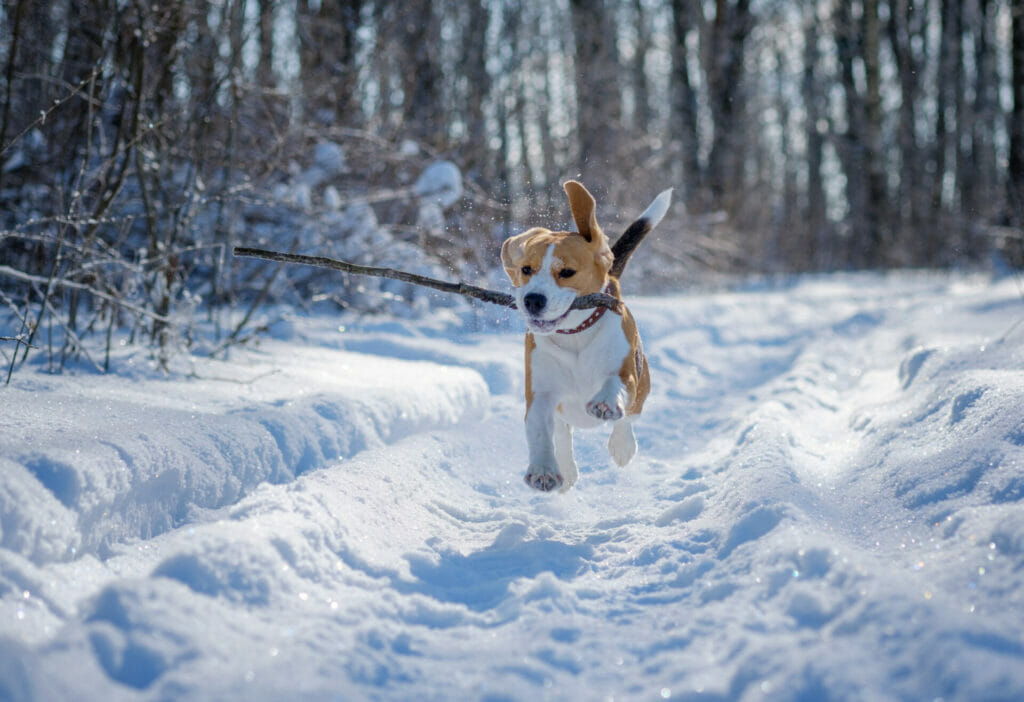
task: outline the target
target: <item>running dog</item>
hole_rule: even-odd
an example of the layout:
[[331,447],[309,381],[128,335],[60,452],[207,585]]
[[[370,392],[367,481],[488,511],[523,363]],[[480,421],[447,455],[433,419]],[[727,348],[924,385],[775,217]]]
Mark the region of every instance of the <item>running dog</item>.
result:
[[[641,412],[650,388],[650,375],[635,320],[621,300],[619,276],[632,249],[666,215],[671,199],[671,189],[660,194],[616,243],[615,253],[595,217],[596,201],[582,184],[571,180],[563,184],[577,231],[553,231],[537,226],[504,241],[500,254],[503,266],[515,289],[515,302],[526,324],[525,365],[526,432],[530,462],[525,477],[526,484],[541,491],[567,491],[579,478],[572,445],[573,428],[591,428],[607,422],[613,423],[607,449],[618,466],[626,466],[638,450],[631,423]],[[576,298],[601,291],[619,300],[618,308],[572,309]]]

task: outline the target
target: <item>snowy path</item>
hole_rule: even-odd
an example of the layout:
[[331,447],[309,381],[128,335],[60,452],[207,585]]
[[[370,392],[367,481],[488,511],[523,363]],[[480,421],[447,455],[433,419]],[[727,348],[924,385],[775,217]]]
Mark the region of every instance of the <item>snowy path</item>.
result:
[[199,374],[233,374],[238,383],[24,376],[6,391],[0,452],[0,699],[771,699],[1024,700],[1024,327],[1024,305],[1014,283],[924,276],[839,277],[797,280],[788,288],[636,300],[632,305],[645,337],[655,385],[637,432],[642,454],[625,470],[612,467],[601,431],[576,435],[582,481],[566,496],[539,495],[525,488],[519,333],[453,333],[444,326],[364,325],[340,335],[315,334],[319,347],[273,342],[241,364],[203,367]]

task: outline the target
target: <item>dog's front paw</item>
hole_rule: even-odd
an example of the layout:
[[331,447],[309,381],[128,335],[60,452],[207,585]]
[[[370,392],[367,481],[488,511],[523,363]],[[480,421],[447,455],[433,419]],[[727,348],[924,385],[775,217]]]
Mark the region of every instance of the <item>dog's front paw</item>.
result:
[[562,486],[563,482],[563,477],[556,471],[545,468],[539,468],[531,467],[524,477],[526,484],[535,489],[545,492],[549,492]]
[[586,407],[588,414],[600,420],[611,421],[616,421],[622,418],[624,412],[621,403],[610,404],[605,401],[596,399],[589,402]]

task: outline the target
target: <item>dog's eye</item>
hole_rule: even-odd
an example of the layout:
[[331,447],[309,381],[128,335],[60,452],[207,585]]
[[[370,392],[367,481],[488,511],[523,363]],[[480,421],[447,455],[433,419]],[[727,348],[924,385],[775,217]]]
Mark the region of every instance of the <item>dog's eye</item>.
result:
[[569,278],[576,274],[576,270],[569,268],[563,268],[558,274],[560,278]]
[[520,269],[522,274],[527,276],[532,275],[533,271],[533,269],[529,266],[524,266]]

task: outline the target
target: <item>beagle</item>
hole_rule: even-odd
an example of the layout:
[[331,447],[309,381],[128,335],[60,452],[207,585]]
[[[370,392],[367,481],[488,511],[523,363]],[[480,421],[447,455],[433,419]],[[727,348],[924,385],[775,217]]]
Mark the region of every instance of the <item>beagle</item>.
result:
[[[632,249],[664,216],[670,204],[671,190],[663,191],[627,230],[613,251],[595,216],[596,201],[582,184],[570,180],[564,184],[577,232],[553,231],[537,226],[504,241],[501,251],[502,264],[515,289],[515,302],[526,323],[525,358],[526,434],[530,458],[524,481],[534,489],[567,491],[579,478],[572,445],[573,428],[591,428],[606,422],[613,423],[607,449],[617,465],[624,466],[635,456],[638,446],[630,423],[641,411],[650,388],[650,375],[635,320],[621,300],[619,276]],[[617,310],[601,307],[579,310],[571,307],[576,297],[603,291],[621,302]]]

